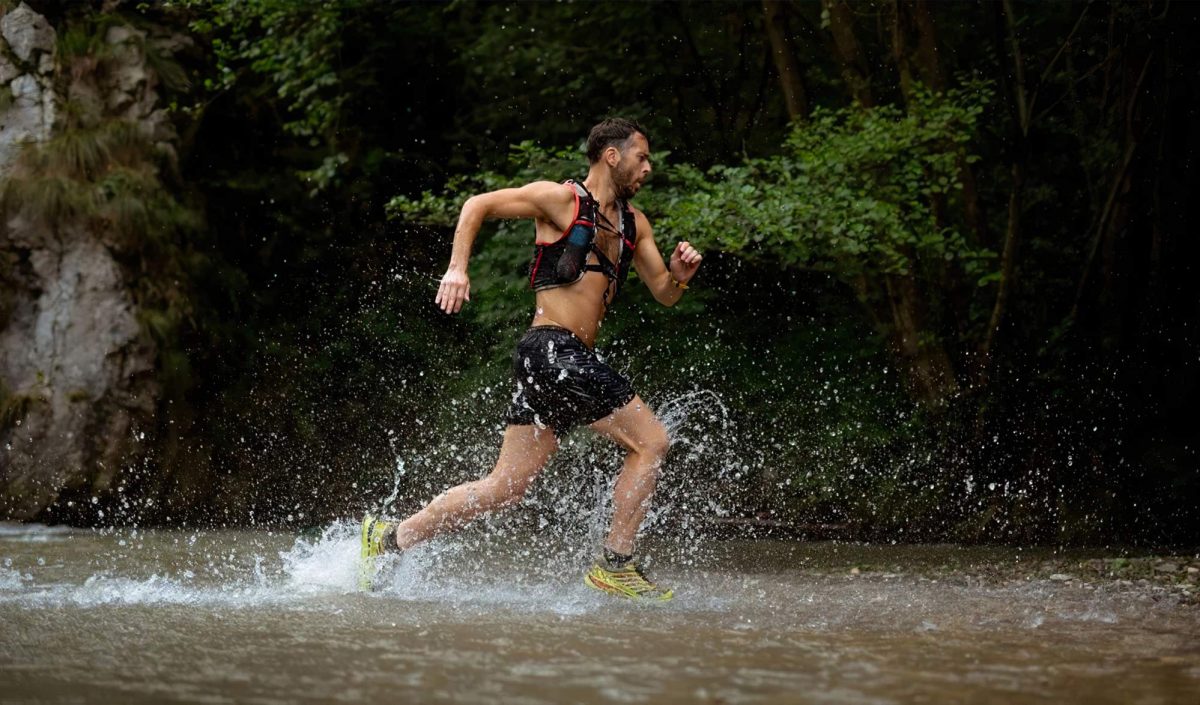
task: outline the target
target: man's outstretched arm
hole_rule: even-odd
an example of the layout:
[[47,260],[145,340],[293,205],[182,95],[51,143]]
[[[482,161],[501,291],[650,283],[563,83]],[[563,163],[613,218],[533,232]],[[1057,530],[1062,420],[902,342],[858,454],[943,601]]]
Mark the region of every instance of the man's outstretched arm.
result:
[[681,298],[685,284],[695,275],[703,256],[687,241],[679,242],[671,256],[669,265],[665,263],[653,237],[653,231],[648,221],[641,212],[637,210],[636,215],[637,221],[638,239],[634,256],[634,265],[639,277],[644,281],[656,300],[667,306],[672,306]]
[[559,212],[573,203],[573,191],[553,182],[541,181],[518,188],[503,189],[473,196],[464,203],[455,232],[450,262],[435,298],[435,304],[447,313],[458,313],[465,301],[469,301],[470,287],[467,265],[475,239],[484,220],[490,218],[516,219],[525,218],[539,218],[555,222]]

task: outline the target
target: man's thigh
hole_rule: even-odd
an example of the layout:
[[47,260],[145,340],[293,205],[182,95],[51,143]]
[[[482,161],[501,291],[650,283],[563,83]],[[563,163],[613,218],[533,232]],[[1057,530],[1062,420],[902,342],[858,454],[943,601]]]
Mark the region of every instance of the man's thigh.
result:
[[516,480],[527,479],[542,469],[559,446],[553,430],[532,425],[510,425],[506,428],[498,460],[492,474],[495,478]]
[[628,450],[639,451],[648,448],[659,449],[667,443],[667,435],[665,427],[652,410],[639,396],[635,395],[629,403],[590,425],[593,430],[613,440]]

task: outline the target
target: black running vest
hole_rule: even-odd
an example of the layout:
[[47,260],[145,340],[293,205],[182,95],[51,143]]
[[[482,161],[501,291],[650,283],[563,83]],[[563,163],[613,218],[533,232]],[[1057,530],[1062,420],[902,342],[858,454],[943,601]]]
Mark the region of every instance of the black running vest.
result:
[[[632,261],[637,235],[633,209],[624,201],[618,202],[621,218],[618,262],[614,264],[595,244],[597,224],[601,217],[599,204],[580,182],[568,179],[565,184],[574,190],[576,208],[574,217],[560,238],[552,243],[536,243],[529,284],[536,291],[565,286],[578,282],[589,271],[597,271],[606,275],[611,282],[615,281],[614,299],[627,275]],[[596,254],[597,264],[590,264],[585,261],[589,252]],[[607,288],[605,294],[605,307],[609,302]]]

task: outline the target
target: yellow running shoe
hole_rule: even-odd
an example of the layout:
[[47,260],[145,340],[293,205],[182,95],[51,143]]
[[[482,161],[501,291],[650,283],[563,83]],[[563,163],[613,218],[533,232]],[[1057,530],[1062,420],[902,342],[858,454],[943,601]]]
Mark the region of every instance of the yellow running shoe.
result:
[[385,540],[390,531],[394,530],[396,524],[385,521],[368,513],[364,515],[361,527],[360,561],[359,568],[359,589],[363,591],[373,590],[373,584],[377,569],[377,559],[387,552]]
[[599,561],[589,571],[584,579],[585,584],[596,590],[628,599],[666,602],[673,598],[673,590],[658,586],[651,582],[632,561],[619,568],[609,568]]

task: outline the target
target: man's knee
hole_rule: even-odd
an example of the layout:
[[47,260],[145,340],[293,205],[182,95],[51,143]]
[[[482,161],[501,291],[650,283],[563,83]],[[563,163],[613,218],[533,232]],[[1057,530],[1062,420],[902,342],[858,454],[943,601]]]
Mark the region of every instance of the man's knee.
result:
[[671,442],[665,426],[655,418],[654,424],[646,432],[641,442],[639,451],[654,459],[659,463],[664,459],[670,448]]

